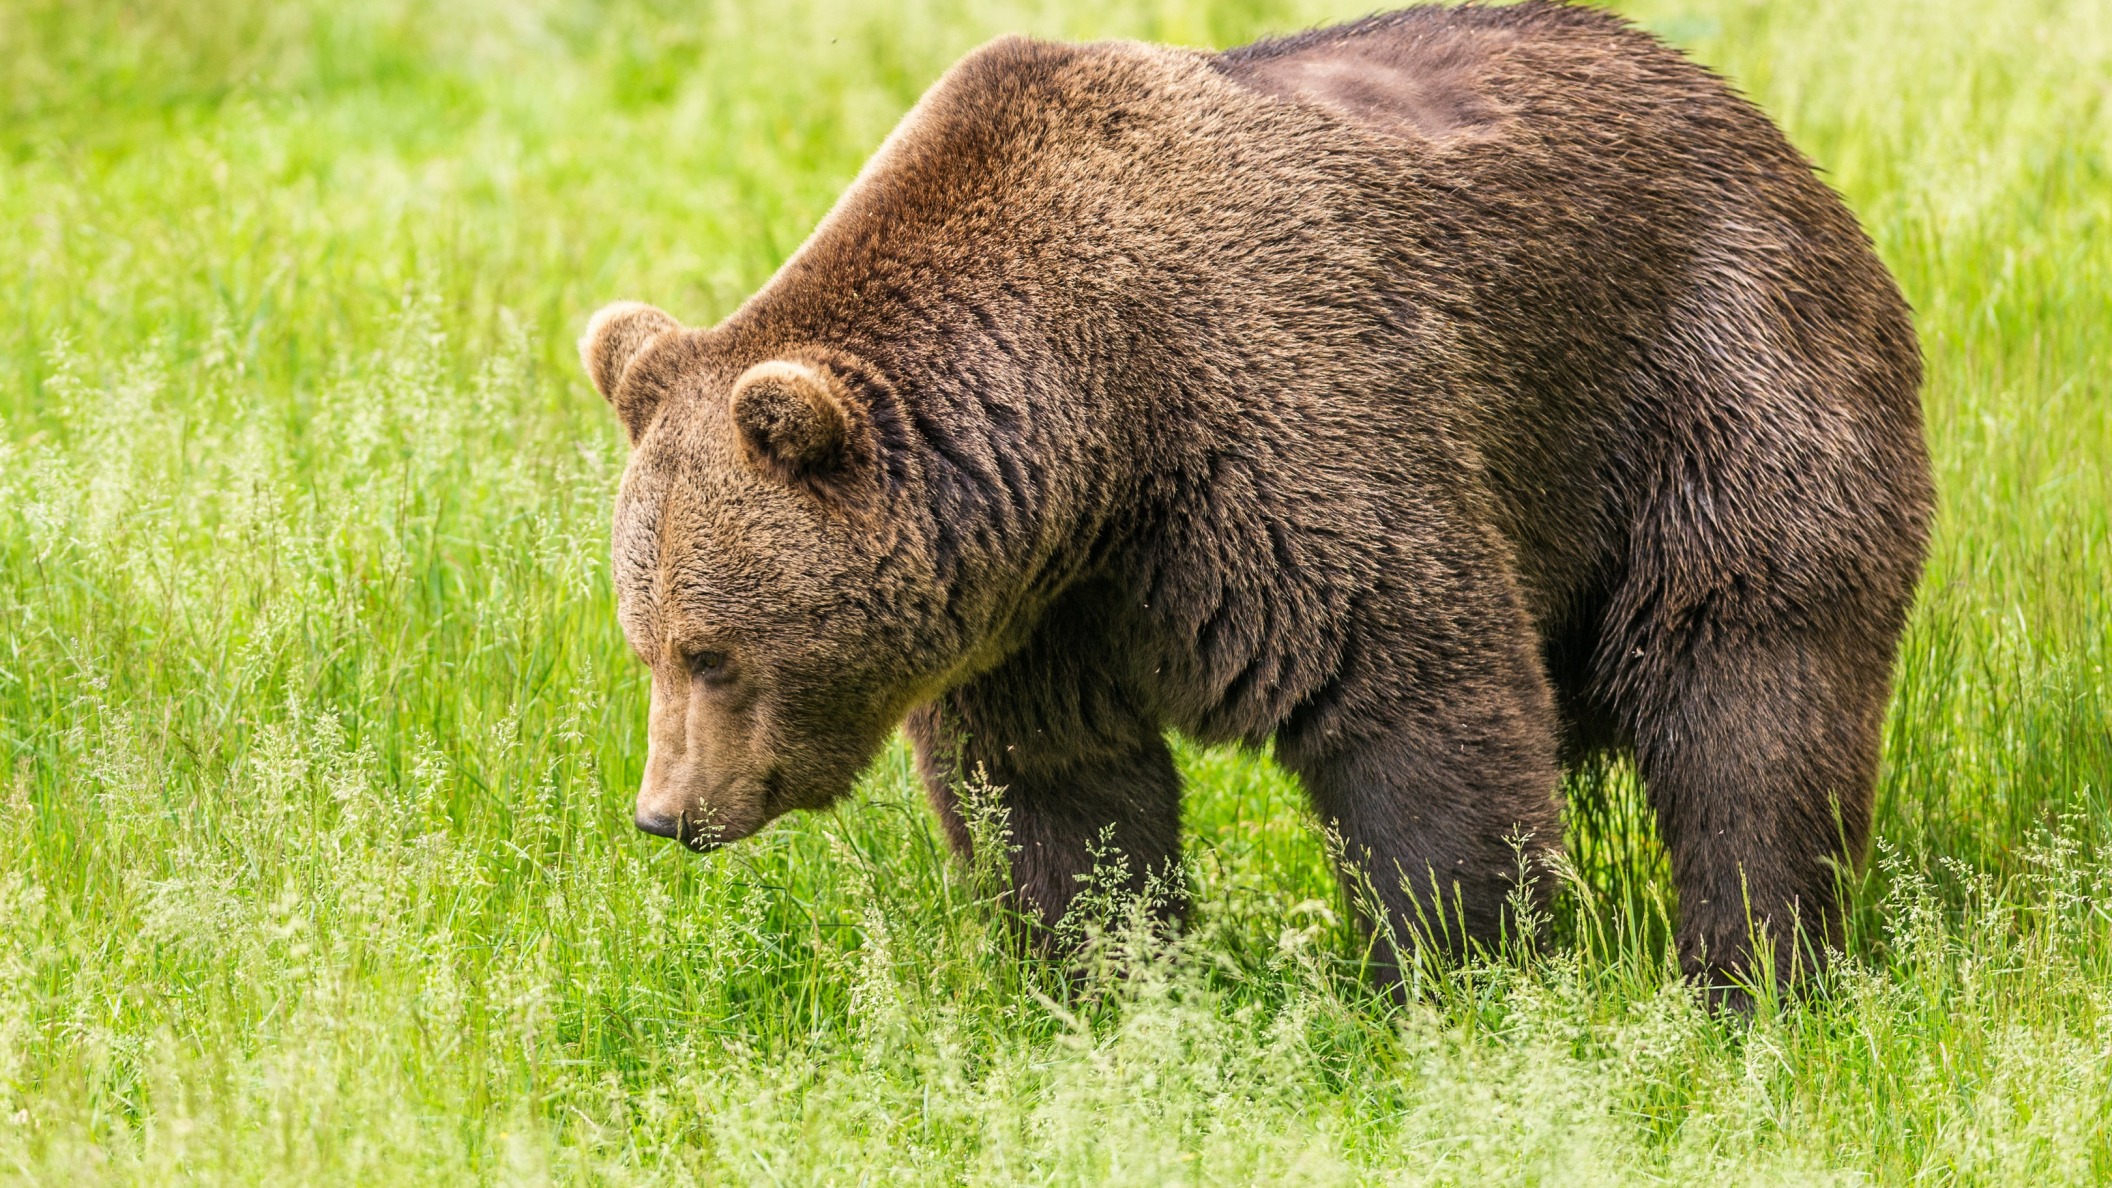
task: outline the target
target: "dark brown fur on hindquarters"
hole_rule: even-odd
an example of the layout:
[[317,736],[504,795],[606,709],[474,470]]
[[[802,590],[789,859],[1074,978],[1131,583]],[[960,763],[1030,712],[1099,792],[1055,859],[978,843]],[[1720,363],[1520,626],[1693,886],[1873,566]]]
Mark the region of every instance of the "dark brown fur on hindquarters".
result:
[[1673,861],[1684,967],[1709,980],[1807,965],[1840,932],[1838,877],[1864,854],[1891,662],[1924,555],[1932,498],[1918,400],[1920,359],[1904,302],[1852,217],[1762,114],[1707,72],[1612,15],[1533,0],[1509,7],[1418,8],[1215,55],[1128,43],[1066,46],[1008,38],[974,53],[932,88],[803,247],[763,290],[717,327],[693,331],[644,306],[614,306],[590,326],[581,354],[635,445],[616,511],[615,571],[624,630],[655,676],[641,826],[704,847],[838,797],[904,715],[954,843],[968,843],[948,788],[966,764],[1004,788],[1016,903],[1051,926],[1064,916],[1104,829],[1142,880],[1177,870],[1179,787],[1162,735],[1276,744],[1400,938],[1453,952],[1498,936],[1517,880],[1516,836],[1537,856],[1559,844],[1558,772],[1608,748],[1635,755]]

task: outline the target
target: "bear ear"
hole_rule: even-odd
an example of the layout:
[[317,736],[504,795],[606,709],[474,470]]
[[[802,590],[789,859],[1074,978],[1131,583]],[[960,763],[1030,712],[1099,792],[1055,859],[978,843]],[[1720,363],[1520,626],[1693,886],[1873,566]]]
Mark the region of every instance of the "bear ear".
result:
[[598,391],[616,410],[635,446],[664,393],[658,384],[635,384],[626,389],[621,383],[632,362],[661,336],[681,329],[680,324],[665,312],[642,302],[618,302],[604,307],[593,315],[579,343],[581,361]]
[[774,359],[749,368],[736,381],[729,397],[731,417],[747,460],[759,470],[790,481],[828,484],[843,478],[856,466],[865,436],[864,415],[839,378],[822,365]]

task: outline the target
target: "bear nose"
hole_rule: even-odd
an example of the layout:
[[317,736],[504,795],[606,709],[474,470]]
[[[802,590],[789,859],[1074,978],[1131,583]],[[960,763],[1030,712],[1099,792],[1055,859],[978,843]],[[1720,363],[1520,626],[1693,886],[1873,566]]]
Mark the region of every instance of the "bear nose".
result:
[[708,853],[724,844],[721,839],[706,835],[681,815],[665,815],[640,809],[634,813],[634,823],[638,829],[648,834],[673,840],[698,853]]
[[645,833],[664,838],[680,840],[682,829],[682,821],[680,815],[664,815],[640,809],[635,813],[634,822],[637,828]]

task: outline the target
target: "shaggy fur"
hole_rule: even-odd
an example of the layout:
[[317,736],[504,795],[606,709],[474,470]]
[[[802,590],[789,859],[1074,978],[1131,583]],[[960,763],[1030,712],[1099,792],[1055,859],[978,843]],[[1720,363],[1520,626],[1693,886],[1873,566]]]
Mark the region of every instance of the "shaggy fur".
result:
[[809,240],[763,290],[717,327],[687,331],[647,306],[618,306],[596,320],[581,351],[636,447],[615,514],[616,577],[625,632],[655,675],[641,826],[704,847],[840,796],[905,713],[939,814],[959,848],[958,776],[979,770],[1004,791],[1018,901],[1046,923],[1061,919],[1105,829],[1139,881],[1177,863],[1180,785],[1163,734],[1274,746],[1391,914],[1394,934],[1453,951],[1498,935],[1520,868],[1509,838],[1541,856],[1560,844],[1557,784],[1563,765],[1610,747],[1634,753],[1673,860],[1685,967],[1704,977],[1749,970],[1758,923],[1784,971],[1839,928],[1836,874],[1864,852],[1890,665],[1924,555],[1931,500],[1909,311],[1855,221],[1763,114],[1679,54],[1603,12],[1532,1],[1512,7],[1418,8],[1214,55],[1131,43],[995,42],[964,59],[923,98]]

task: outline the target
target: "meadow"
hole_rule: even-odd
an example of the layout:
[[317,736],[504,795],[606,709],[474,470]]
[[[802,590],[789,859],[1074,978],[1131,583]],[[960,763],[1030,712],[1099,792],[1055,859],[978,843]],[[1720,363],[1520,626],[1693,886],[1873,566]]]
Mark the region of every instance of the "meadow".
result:
[[1549,945],[1430,976],[1405,1006],[1372,998],[1318,832],[1293,781],[1260,755],[1182,746],[1196,925],[1168,947],[1110,920],[1081,978],[1012,955],[983,874],[947,858],[898,742],[844,804],[702,859],[632,829],[648,681],[616,630],[605,550],[623,435],[578,369],[571,344],[592,308],[628,296],[705,324],[728,312],[790,252],[922,88],[961,52],[1002,31],[1220,46],[1365,11],[1371,0],[770,0],[287,0],[0,0],[0,1181],[245,1183],[2044,1184],[2112,1182],[2112,5],[2100,0],[1623,0],[1620,9],[1726,74],[1780,121],[1860,215],[1918,311],[1941,517],[1887,723],[1877,850],[1857,881],[1848,950],[1822,982],[1743,1021],[1710,1017],[1667,961],[1671,892],[1632,771],[1618,764],[1571,780],[1571,855]]

